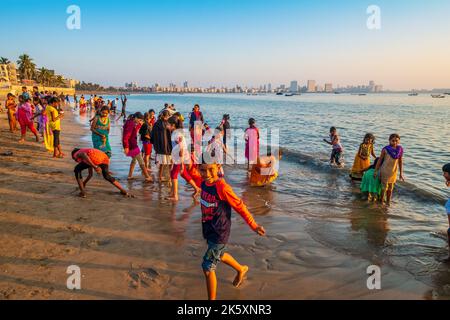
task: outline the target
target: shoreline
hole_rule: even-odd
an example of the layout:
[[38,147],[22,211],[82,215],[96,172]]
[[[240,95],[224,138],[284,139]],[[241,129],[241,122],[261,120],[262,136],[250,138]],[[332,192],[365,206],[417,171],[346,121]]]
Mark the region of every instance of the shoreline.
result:
[[[2,204],[0,211],[0,299],[205,299],[206,293],[203,274],[200,265],[206,246],[201,234],[200,209],[198,205],[194,206],[183,181],[180,185],[180,201],[177,205],[163,199],[169,192],[167,185],[144,185],[140,180],[128,184],[120,174],[119,181],[136,195],[137,199],[125,199],[111,186],[96,175],[88,187],[88,199],[78,199],[76,184],[73,174],[74,161],[69,156],[73,147],[90,147],[89,130],[68,107],[62,125],[62,145],[66,158],[56,160],[28,135],[28,142],[19,146],[17,134],[14,139],[7,129],[6,113],[0,113],[0,153],[12,151],[13,157],[0,156],[0,200]],[[218,277],[219,285],[218,298],[231,300],[302,299],[430,299],[432,288],[414,279],[409,273],[383,266],[383,291],[371,291],[366,288],[366,268],[373,263],[362,258],[340,253],[313,239],[307,232],[308,222],[305,218],[294,219],[277,210],[261,209],[260,199],[268,191],[261,189],[250,189],[245,200],[254,216],[268,231],[268,237],[257,238],[236,214],[233,220],[232,237],[228,249],[238,260],[250,266],[249,278],[239,290],[232,287],[233,272],[222,263],[219,267]],[[66,270],[71,264],[81,267],[81,291],[71,291],[66,288],[67,275]],[[112,156],[112,171],[122,170],[121,156]],[[241,179],[243,172],[233,168],[229,173],[231,181]]]

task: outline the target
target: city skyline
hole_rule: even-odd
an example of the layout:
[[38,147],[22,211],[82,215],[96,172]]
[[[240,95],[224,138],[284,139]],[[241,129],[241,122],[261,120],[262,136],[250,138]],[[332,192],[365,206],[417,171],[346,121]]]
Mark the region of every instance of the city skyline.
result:
[[[303,86],[296,80],[292,80],[288,86],[285,84],[280,84],[273,86],[273,83],[267,83],[255,86],[245,86],[237,84],[233,86],[216,86],[212,85],[206,86],[189,86],[189,81],[183,81],[182,86],[171,82],[169,85],[164,85],[157,83],[150,85],[140,85],[134,81],[128,82],[123,86],[115,87],[111,86],[111,88],[122,89],[133,91],[148,90],[154,92],[205,92],[215,90],[219,91],[236,93],[257,92],[274,93],[278,92],[293,93],[322,93],[345,92],[355,92],[378,93],[383,92],[384,86],[372,80],[367,83],[369,84],[349,85],[342,86],[340,85],[333,86],[332,83],[319,84],[314,80],[310,80]],[[422,90],[420,89],[412,89],[415,90]]]
[[[66,29],[67,7],[73,3],[66,1],[51,3],[27,1],[27,11],[20,2],[7,0],[2,5],[9,15],[0,22],[1,30],[11,30],[0,35],[0,41],[5,44],[0,55],[15,60],[20,54],[27,53],[39,64],[57,70],[69,77],[106,86],[121,86],[132,79],[140,84],[163,83],[182,83],[188,79],[191,86],[233,86],[238,83],[244,86],[258,86],[262,83],[288,83],[294,78],[301,84],[312,78],[324,86],[328,83],[347,85],[365,83],[370,79],[375,79],[391,90],[450,88],[450,46],[448,32],[450,28],[446,13],[450,8],[450,3],[444,0],[420,1],[376,1],[381,10],[381,30],[368,30],[366,23],[369,16],[366,9],[371,4],[359,1],[308,3],[301,1],[285,0],[280,2],[247,0],[237,7],[230,1],[169,1],[162,3],[154,1],[135,1],[133,6],[124,7],[119,4],[102,1],[90,2],[83,0],[75,2],[81,11],[81,30]],[[47,23],[36,26],[33,17],[36,13]],[[25,39],[37,38],[43,39],[35,44]]]

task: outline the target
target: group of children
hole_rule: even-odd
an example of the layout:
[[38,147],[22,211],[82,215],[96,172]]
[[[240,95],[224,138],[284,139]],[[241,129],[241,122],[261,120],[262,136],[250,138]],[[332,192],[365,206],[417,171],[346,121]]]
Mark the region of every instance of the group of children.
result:
[[[227,151],[227,133],[231,128],[229,115],[225,115],[205,150],[199,157],[195,154],[194,140],[190,148],[183,131],[184,117],[171,105],[166,105],[156,118],[154,109],[144,114],[138,112],[128,116],[123,128],[122,144],[125,154],[132,159],[128,178],[132,179],[136,162],[138,162],[146,181],[153,182],[150,173],[150,162],[153,158],[159,167],[159,180],[163,182],[163,172],[170,168],[171,188],[170,200],[178,201],[178,176],[181,175],[194,190],[193,197],[200,195],[203,234],[208,246],[203,259],[202,268],[206,279],[208,298],[212,300],[216,299],[217,283],[215,272],[218,263],[222,262],[232,267],[237,273],[232,285],[237,287],[241,285],[248,271],[248,266],[239,264],[226,250],[231,228],[231,212],[232,208],[239,213],[254,232],[262,236],[266,233],[264,228],[258,225],[246,207],[225,180],[223,166],[223,156]],[[75,174],[82,198],[86,196],[86,186],[95,171],[116,187],[124,196],[132,197],[109,172],[110,156],[96,147],[89,149],[74,149],[71,156],[77,163]],[[264,157],[259,157],[259,132],[254,119],[250,119],[245,135],[246,143],[246,154],[249,164],[253,164],[251,182],[255,186],[267,185],[277,177],[276,163],[279,159],[271,155]],[[205,122],[199,106],[197,104],[190,115],[189,130],[194,138],[198,125],[200,128],[200,136],[205,135],[209,128]],[[84,181],[81,173],[86,169],[90,172]],[[138,137],[142,141],[142,148],[139,148]],[[206,161],[204,159],[212,157],[213,161]],[[153,149],[156,157],[151,157]]]
[[[369,201],[379,201],[383,204],[389,205],[391,201],[393,191],[399,175],[401,181],[404,181],[403,168],[403,148],[400,144],[400,136],[397,134],[392,134],[389,138],[389,144],[383,148],[379,157],[376,156],[374,147],[375,137],[373,134],[369,133],[364,136],[363,142],[360,145],[353,164],[350,175],[351,179],[355,181],[361,181],[360,191],[366,196]],[[343,148],[336,127],[330,128],[330,141],[323,139],[333,147],[330,161],[332,165],[336,165],[341,168],[344,166],[343,157]],[[373,164],[371,164],[371,157],[375,158]]]
[[11,92],[7,94],[7,99],[5,103],[8,118],[9,126],[11,133],[15,133],[19,123],[21,137],[18,143],[24,143],[26,138],[27,131],[29,131],[34,135],[36,142],[40,142],[40,136],[47,150],[53,153],[53,158],[64,158],[60,143],[61,122],[64,112],[61,106],[61,101],[65,101],[64,93],[59,95],[55,92],[51,93],[46,91],[39,92],[38,88],[34,86],[33,92],[29,93],[27,87],[24,86],[21,93],[17,98],[15,93]]

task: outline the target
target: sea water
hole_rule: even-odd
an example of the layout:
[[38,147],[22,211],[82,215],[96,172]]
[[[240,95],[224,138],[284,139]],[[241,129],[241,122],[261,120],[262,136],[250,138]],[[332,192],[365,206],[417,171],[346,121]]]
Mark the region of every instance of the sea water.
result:
[[[219,124],[223,114],[230,114],[232,128],[245,130],[249,117],[255,118],[260,129],[279,130],[279,142],[284,154],[281,164],[279,179],[269,188],[252,188],[248,186],[246,172],[242,168],[227,166],[226,171],[228,181],[249,206],[253,214],[274,218],[280,215],[307,220],[305,230],[315,241],[341,253],[366,259],[375,264],[386,265],[408,272],[416,279],[439,289],[442,295],[447,296],[446,287],[450,280],[447,266],[438,261],[448,253],[445,237],[448,222],[443,205],[450,194],[443,181],[442,166],[450,161],[449,135],[450,99],[435,99],[425,94],[414,97],[403,94],[377,94],[362,96],[323,94],[307,94],[293,97],[277,96],[269,94],[258,96],[234,95],[172,95],[133,95],[128,97],[127,112],[145,112],[153,108],[158,114],[165,103],[172,103],[187,119],[195,103],[199,105],[209,126],[213,128]],[[364,201],[359,191],[359,184],[350,181],[348,174],[359,146],[367,132],[376,135],[375,148],[377,156],[388,142],[389,135],[397,132],[401,137],[401,143],[404,148],[404,167],[406,183],[397,183],[392,205],[388,208]],[[332,169],[328,163],[330,146],[321,141],[329,135],[330,126],[337,127],[345,152],[346,169]],[[121,123],[112,122],[111,141],[113,149],[113,169],[121,179],[126,179],[129,161],[121,152]],[[161,199],[161,194],[152,192],[152,200]],[[129,188],[138,188],[143,184],[130,184]],[[104,96],[105,100],[116,97]]]

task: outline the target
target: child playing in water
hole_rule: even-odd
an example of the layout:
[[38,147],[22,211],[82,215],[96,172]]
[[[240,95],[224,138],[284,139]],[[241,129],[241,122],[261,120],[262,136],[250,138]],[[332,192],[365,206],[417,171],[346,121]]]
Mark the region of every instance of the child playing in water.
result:
[[400,136],[397,134],[392,134],[389,139],[390,144],[383,149],[380,158],[378,162],[374,173],[374,177],[379,174],[382,185],[382,190],[380,200],[384,205],[386,199],[386,204],[390,204],[395,184],[397,180],[398,171],[400,171],[400,180],[403,181],[405,180],[403,174],[403,148],[400,144]]
[[249,268],[240,264],[229,254],[225,252],[231,229],[231,208],[237,211],[254,232],[261,236],[265,235],[265,231],[263,227],[258,225],[242,201],[235,194],[232,189],[223,178],[219,178],[218,174],[221,166],[220,164],[215,163],[211,164],[202,164],[200,167],[200,172],[203,179],[201,197],[202,225],[203,237],[207,240],[208,248],[203,258],[202,266],[206,280],[208,295],[209,300],[216,300],[217,280],[215,271],[218,263],[221,261],[236,270],[237,274],[233,282],[234,287],[240,287]]
[[380,196],[382,190],[381,183],[378,177],[373,175],[377,164],[379,162],[379,158],[376,158],[373,165],[368,167],[363,174],[362,180],[361,184],[360,189],[363,195],[367,195],[367,199],[370,203],[370,201],[376,201]]
[[227,140],[229,140],[230,136],[231,125],[230,122],[230,115],[228,114],[224,114],[223,117],[222,121],[220,125],[220,126],[223,130],[223,143],[226,147],[227,145]]
[[360,146],[358,152],[355,157],[354,163],[351,172],[350,177],[354,180],[361,180],[364,173],[370,166],[370,156],[376,157],[374,150],[374,146],[375,138],[373,134],[369,133],[365,135],[363,142]]
[[330,164],[333,165],[337,165],[338,167],[342,167],[344,166],[343,157],[343,148],[341,143],[340,142],[340,137],[337,132],[337,130],[335,127],[331,127],[330,130],[330,141],[329,141],[325,139],[323,141],[332,146],[332,151],[330,159]]
[[[79,197],[85,198],[86,194],[85,190],[88,182],[92,178],[94,169],[99,175],[100,173],[103,175],[104,179],[113,184],[116,188],[120,190],[121,194],[127,197],[132,197],[116,180],[116,179],[111,176],[109,172],[109,166],[110,160],[107,154],[102,151],[93,148],[81,149],[76,148],[72,152],[72,159],[79,164],[75,167],[74,171],[77,182],[80,189]],[[89,169],[89,175],[83,182],[82,173],[85,169]]]
[[250,127],[246,129],[244,137],[246,143],[245,146],[245,156],[247,160],[247,170],[250,171],[250,166],[256,163],[259,156],[259,145],[260,143],[259,138],[260,138],[259,134],[259,130],[256,126],[256,119],[250,118],[248,122]]
[[143,146],[142,153],[143,153],[144,161],[145,168],[146,168],[148,172],[150,169],[150,159],[152,151],[151,137],[151,133],[155,122],[154,116],[155,112],[151,110],[147,113],[145,113],[144,118],[144,123],[140,129],[139,132]]
[[[449,224],[449,228],[447,231],[448,239],[449,251],[449,255],[447,259],[445,259],[445,262],[450,262],[450,199],[449,199],[446,204],[445,206]],[[450,187],[450,162],[443,167],[443,174],[446,181],[446,186],[449,187]]]
[[178,177],[180,173],[183,178],[194,188],[194,192],[192,196],[195,199],[196,196],[200,194],[201,189],[200,188],[189,174],[186,164],[190,162],[191,160],[186,141],[186,139],[183,133],[183,123],[181,119],[177,116],[173,116],[168,119],[168,127],[171,132],[173,132],[172,139],[172,155],[173,165],[170,173],[172,184],[172,191],[169,199],[175,201],[179,201],[178,192]]
[[262,156],[258,158],[257,164],[253,166],[250,178],[250,185],[253,187],[261,187],[269,185],[278,178],[279,161],[281,158],[281,152],[279,149],[278,153],[278,157],[274,156],[271,152],[268,152],[267,156]]

